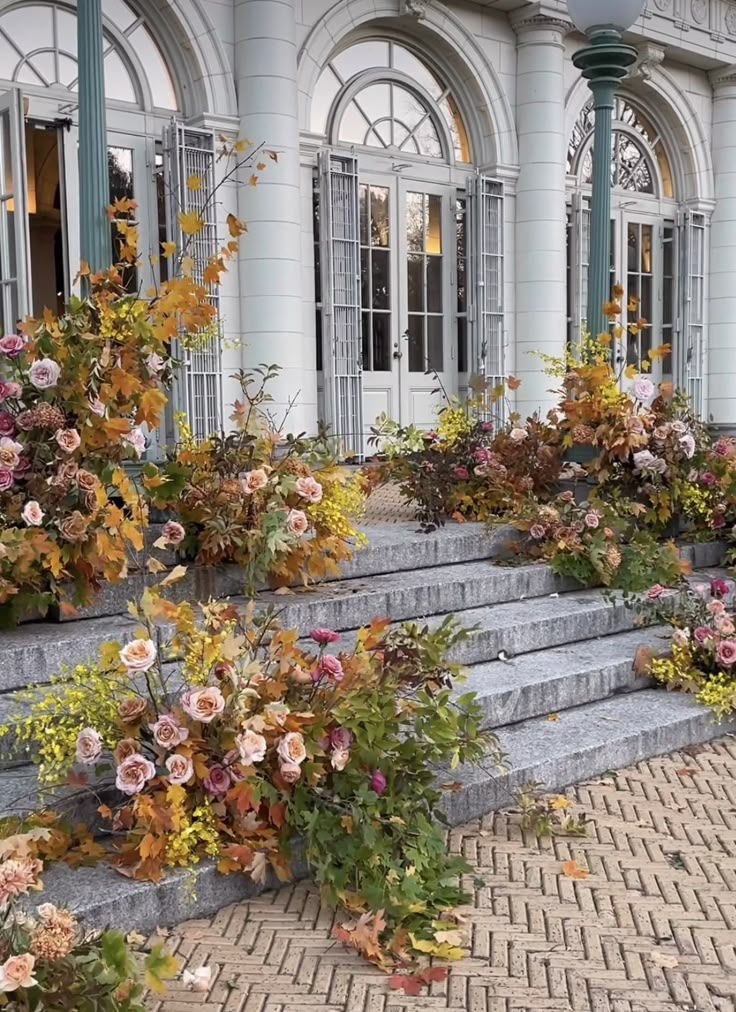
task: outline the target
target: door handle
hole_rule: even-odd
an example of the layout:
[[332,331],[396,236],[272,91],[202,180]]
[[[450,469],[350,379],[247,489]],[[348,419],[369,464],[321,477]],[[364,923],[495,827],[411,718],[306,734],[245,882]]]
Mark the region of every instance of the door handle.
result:
[[393,357],[395,360],[399,360],[403,357],[403,353],[399,349],[398,343],[394,343]]

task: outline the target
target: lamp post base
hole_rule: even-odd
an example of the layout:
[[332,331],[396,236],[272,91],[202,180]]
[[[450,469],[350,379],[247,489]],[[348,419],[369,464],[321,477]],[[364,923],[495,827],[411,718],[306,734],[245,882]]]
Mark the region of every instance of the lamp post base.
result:
[[573,54],[573,63],[587,81],[593,95],[594,122],[591,222],[591,245],[588,288],[587,329],[594,336],[607,330],[607,318],[603,309],[611,296],[610,271],[612,127],[615,93],[620,81],[624,79],[637,58],[637,51],[622,42],[620,33],[611,29],[603,29],[590,33],[591,44]]

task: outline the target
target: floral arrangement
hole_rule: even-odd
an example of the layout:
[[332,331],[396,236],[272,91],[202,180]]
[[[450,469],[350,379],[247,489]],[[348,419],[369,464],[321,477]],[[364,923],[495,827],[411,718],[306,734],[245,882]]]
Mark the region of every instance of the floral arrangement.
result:
[[0,861],[0,1005],[16,1012],[136,1012],[144,1012],[144,986],[160,993],[165,990],[164,981],[176,972],[177,962],[158,944],[140,961],[132,955],[125,938],[120,931],[84,932],[72,913],[48,903],[41,904],[32,916],[20,907],[21,900],[41,888],[42,863],[35,854],[40,831],[32,831],[3,840]]
[[311,648],[300,645],[296,631],[280,629],[271,615],[256,619],[223,602],[194,607],[165,600],[159,586],[148,590],[133,611],[141,624],[130,643],[103,646],[96,664],[77,668],[69,681],[58,680],[49,691],[31,690],[20,696],[27,710],[3,730],[22,749],[32,748],[51,802],[63,785],[88,786],[105,801],[98,811],[117,842],[107,858],[127,876],[158,881],[170,867],[189,867],[209,857],[223,873],[240,872],[264,883],[270,868],[282,879],[289,878],[291,844],[301,835],[307,857],[329,902],[360,914],[361,929],[344,929],[359,949],[370,920],[375,943],[368,956],[387,965],[411,952],[449,953],[441,934],[463,896],[457,881],[466,864],[447,853],[442,830],[436,821],[441,793],[434,783],[433,766],[479,760],[495,750],[494,739],[481,731],[481,714],[472,694],[455,699],[450,684],[459,671],[444,657],[465,634],[450,618],[434,631],[410,626],[392,629],[378,621],[338,654],[340,635],[326,628],[311,631]]
[[674,609],[659,607],[663,589],[656,585],[649,592],[649,609],[657,619],[671,625],[672,631],[669,652],[656,657],[649,653],[639,659],[640,666],[658,681],[669,688],[692,692],[700,703],[712,708],[719,721],[729,717],[736,711],[736,615],[733,608],[734,584],[730,581],[718,577],[705,584],[690,588],[679,597]]
[[633,593],[640,592],[650,587],[653,579],[669,587],[682,579],[682,565],[674,542],[657,542],[650,532],[637,528],[636,519],[644,507],[637,503],[619,501],[615,508],[601,499],[577,503],[573,491],[567,490],[546,504],[529,498],[508,517],[510,523],[529,537],[519,548],[531,557],[548,562],[558,574],[571,577],[586,586],[600,585]]
[[[451,402],[440,412],[436,430],[421,435],[421,444],[416,443],[420,433],[413,427],[402,429],[385,418],[373,429],[372,442],[387,459],[372,468],[373,480],[397,482],[405,498],[414,504],[416,517],[425,531],[432,531],[450,517],[460,520],[487,520],[510,508],[515,501],[529,494],[540,496],[549,492],[559,476],[561,451],[556,431],[534,416],[523,425],[518,415],[511,414],[509,423],[497,431],[478,409],[487,402],[475,396],[463,404]],[[513,390],[519,383],[511,376],[507,382]]]
[[243,396],[231,415],[234,431],[196,443],[181,419],[182,440],[173,458],[161,468],[146,466],[143,481],[156,507],[172,510],[176,520],[168,525],[165,539],[185,557],[204,564],[235,563],[244,568],[248,592],[253,592],[268,579],[274,587],[338,575],[340,564],[351,557],[353,546],[366,542],[356,525],[364,510],[365,495],[361,476],[338,467],[327,436],[315,439],[283,435],[267,411],[267,385],[278,373],[278,366],[238,373]]

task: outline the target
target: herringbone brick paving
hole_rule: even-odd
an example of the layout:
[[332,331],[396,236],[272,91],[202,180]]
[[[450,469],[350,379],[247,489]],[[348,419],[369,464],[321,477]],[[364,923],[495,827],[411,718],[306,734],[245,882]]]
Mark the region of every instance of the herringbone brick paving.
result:
[[[468,956],[452,966],[449,978],[417,998],[389,990],[386,977],[332,939],[335,916],[321,904],[315,886],[302,883],[222,911],[210,921],[190,922],[173,931],[170,942],[191,969],[210,964],[216,971],[209,994],[192,993],[175,984],[155,1012],[408,1012],[449,1009],[470,1012],[736,1012],[736,738],[729,736],[709,746],[698,746],[581,784],[565,792],[590,821],[586,838],[557,837],[540,840],[520,827],[517,814],[500,812],[451,832],[450,847],[465,854],[476,871],[466,884],[474,902],[467,908]],[[584,878],[566,877],[562,865],[571,860],[590,873]]]

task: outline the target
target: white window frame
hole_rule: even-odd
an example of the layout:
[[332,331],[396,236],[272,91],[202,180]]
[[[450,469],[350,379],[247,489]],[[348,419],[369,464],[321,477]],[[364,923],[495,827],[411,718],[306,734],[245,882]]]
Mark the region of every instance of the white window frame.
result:
[[[506,372],[504,285],[504,185],[502,180],[478,173],[468,178],[466,211],[468,248],[467,252],[468,318],[469,347],[468,352],[469,375],[480,375],[492,390],[505,382]],[[502,397],[496,399],[491,413],[498,425],[505,422],[506,400]]]

